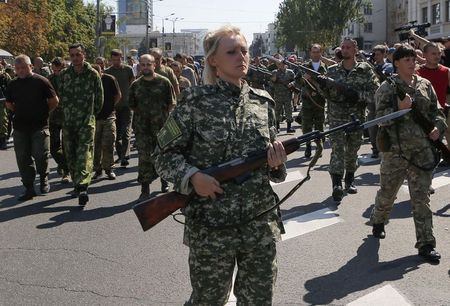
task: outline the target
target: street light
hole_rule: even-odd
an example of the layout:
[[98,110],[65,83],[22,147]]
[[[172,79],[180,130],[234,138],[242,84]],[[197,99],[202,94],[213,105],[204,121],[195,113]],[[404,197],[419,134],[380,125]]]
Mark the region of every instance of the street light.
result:
[[173,34],[175,34],[175,22],[178,21],[184,20],[184,18],[176,17],[177,18],[167,19],[166,20],[172,21],[173,25]]

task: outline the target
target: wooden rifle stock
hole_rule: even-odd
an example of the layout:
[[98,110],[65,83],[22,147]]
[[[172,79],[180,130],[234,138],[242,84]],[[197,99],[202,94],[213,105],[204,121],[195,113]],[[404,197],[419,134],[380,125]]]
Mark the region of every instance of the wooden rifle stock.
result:
[[[154,226],[179,209],[186,207],[187,203],[194,195],[194,191],[189,195],[184,195],[174,191],[163,195],[155,197],[145,201],[140,202],[132,207],[144,231],[146,231]],[[238,181],[243,178],[249,173],[259,168],[267,163],[267,150],[259,150],[245,158],[238,158],[222,164],[200,171],[211,176],[212,176],[221,183],[229,181],[234,179]],[[360,123],[357,119],[353,121],[323,132],[317,131],[310,132],[295,138],[291,138],[282,142],[287,155],[288,155],[298,150],[301,144],[323,138],[326,135],[342,130],[351,130],[360,127]]]

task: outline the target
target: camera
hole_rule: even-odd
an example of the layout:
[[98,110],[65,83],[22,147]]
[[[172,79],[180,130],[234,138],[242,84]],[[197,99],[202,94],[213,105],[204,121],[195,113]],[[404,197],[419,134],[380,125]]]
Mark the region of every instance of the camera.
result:
[[431,26],[431,25],[432,24],[428,23],[417,24],[417,21],[410,21],[409,24],[394,29],[395,32],[402,32],[400,33],[399,34],[399,39],[400,41],[404,41],[410,39],[410,36],[409,31],[412,29],[417,29],[413,32],[417,35],[425,38],[428,34],[427,30],[425,29]]

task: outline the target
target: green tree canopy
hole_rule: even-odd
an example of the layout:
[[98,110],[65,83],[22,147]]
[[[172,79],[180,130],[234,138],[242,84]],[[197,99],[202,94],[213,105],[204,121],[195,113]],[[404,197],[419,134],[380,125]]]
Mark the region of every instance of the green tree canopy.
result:
[[360,8],[368,1],[362,0],[344,0],[340,1],[330,0],[284,0],[280,5],[276,23],[279,45],[285,45],[289,42],[294,42],[302,50],[307,50],[312,43],[319,43],[325,46],[331,46],[337,44],[341,34],[346,25],[350,21],[359,19],[362,17]]

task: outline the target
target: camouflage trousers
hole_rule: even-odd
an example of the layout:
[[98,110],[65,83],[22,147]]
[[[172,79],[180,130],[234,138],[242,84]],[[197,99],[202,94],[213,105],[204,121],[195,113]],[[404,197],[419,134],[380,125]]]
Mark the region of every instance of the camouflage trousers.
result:
[[157,173],[154,166],[154,161],[152,157],[152,154],[157,144],[157,132],[148,133],[144,133],[140,131],[138,127],[135,132],[136,140],[136,144],[138,152],[138,182],[142,184],[143,183],[151,184],[159,175]]
[[405,178],[408,180],[408,184],[412,207],[417,241],[414,247],[419,248],[425,245],[437,246],[433,235],[432,214],[429,203],[430,201],[429,189],[432,179],[432,171],[425,171],[411,165],[405,160],[398,155],[390,152],[383,153],[380,171],[380,188],[376,195],[375,204],[371,217],[371,222],[375,224],[384,223],[388,218],[391,211],[398,192]]
[[190,247],[189,262],[191,283],[193,290],[189,301],[185,303],[185,306],[193,305],[198,306],[225,305],[228,300],[232,285],[233,275],[236,265],[237,267],[236,278],[234,284],[234,294],[237,299],[237,305],[272,305],[273,290],[277,274],[276,249],[275,242],[267,245],[257,245],[251,249],[227,249],[227,251],[218,253],[216,249],[213,251],[206,248],[198,249]]
[[115,125],[116,123],[117,136],[115,142],[116,151],[119,158],[122,160],[129,157],[130,151],[130,142],[132,131],[132,126],[133,112],[130,107],[126,106],[121,106],[116,109],[116,120]]
[[9,119],[8,112],[6,106],[4,102],[0,102],[0,138],[7,138],[8,136],[8,125]]
[[312,108],[307,108],[303,107],[301,111],[302,125],[302,130],[303,134],[310,132],[314,130],[322,131],[324,130],[325,112],[323,108],[316,107]]
[[64,153],[62,137],[62,125],[55,123],[50,122],[49,128],[50,134],[50,152],[53,158],[56,162],[59,168],[63,170],[66,174],[67,173],[69,172],[66,161]]
[[87,188],[91,181],[93,166],[94,140],[95,125],[86,125],[80,127],[64,126],[63,131],[64,147],[64,151],[66,158],[66,160],[75,188],[84,187],[82,188]]
[[[373,150],[378,151],[377,145],[376,143],[376,139],[378,131],[378,126],[376,125],[374,126],[373,126],[368,129],[369,135],[370,140],[372,147]],[[367,120],[371,120],[375,119],[376,115],[376,108],[375,103],[369,103],[367,106],[368,111]]]
[[292,112],[293,112],[292,100],[291,96],[275,96],[275,100],[276,104],[275,106],[275,110],[277,121],[277,122],[281,122],[282,120],[283,111],[284,109],[284,113],[287,122],[293,122]]
[[[343,176],[345,171],[353,174],[357,170],[357,166],[358,151],[362,143],[362,131],[355,131],[347,134],[340,132],[334,133],[329,136],[330,138],[332,150],[330,160],[329,173],[338,175]],[[331,128],[335,127],[341,124],[331,124],[330,127]]]
[[36,172],[42,177],[47,176],[49,172],[48,166],[49,152],[49,132],[47,128],[32,132],[25,132],[14,130],[13,134],[15,154],[17,163],[23,184],[27,188],[31,188],[34,183]]
[[110,171],[114,163],[114,145],[116,138],[116,130],[115,117],[111,117],[103,120],[96,120],[95,138],[94,153],[94,171],[99,171],[103,170]]

